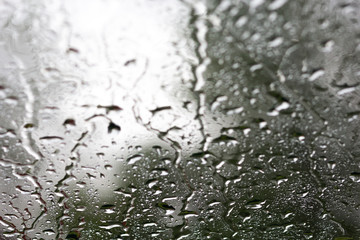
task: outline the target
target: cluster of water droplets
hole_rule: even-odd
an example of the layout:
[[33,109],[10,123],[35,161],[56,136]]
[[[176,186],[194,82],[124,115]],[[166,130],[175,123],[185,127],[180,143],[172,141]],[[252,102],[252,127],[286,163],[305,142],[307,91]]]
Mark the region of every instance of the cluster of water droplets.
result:
[[4,0],[0,7],[0,110],[0,176],[1,182],[0,239],[273,239],[355,239],[360,236],[359,213],[360,176],[359,153],[359,99],[360,64],[359,5],[356,1],[218,0],[178,1],[117,0],[101,1],[46,1]]

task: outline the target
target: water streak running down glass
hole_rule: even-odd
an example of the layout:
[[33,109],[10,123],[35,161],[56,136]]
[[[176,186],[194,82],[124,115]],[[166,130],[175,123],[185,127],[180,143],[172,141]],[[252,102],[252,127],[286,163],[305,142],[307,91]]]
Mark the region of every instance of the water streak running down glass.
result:
[[0,0],[0,191],[0,239],[139,239],[218,240],[235,239],[360,239],[360,3],[355,0],[60,0]]

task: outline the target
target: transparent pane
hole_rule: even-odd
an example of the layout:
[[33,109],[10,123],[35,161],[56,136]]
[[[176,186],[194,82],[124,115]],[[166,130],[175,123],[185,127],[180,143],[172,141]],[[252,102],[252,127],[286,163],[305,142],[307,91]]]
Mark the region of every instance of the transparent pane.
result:
[[0,0],[0,178],[1,182],[0,239],[296,239],[358,239],[360,235],[360,134],[359,130],[360,98],[360,3],[354,0],[181,0]]

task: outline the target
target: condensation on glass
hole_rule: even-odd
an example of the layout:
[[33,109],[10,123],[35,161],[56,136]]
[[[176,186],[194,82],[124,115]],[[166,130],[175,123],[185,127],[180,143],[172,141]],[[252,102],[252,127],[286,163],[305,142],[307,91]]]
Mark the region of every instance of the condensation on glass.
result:
[[358,239],[360,235],[360,142],[359,125],[360,103],[360,3],[354,0],[192,0],[0,0],[0,195],[0,239],[231,239]]

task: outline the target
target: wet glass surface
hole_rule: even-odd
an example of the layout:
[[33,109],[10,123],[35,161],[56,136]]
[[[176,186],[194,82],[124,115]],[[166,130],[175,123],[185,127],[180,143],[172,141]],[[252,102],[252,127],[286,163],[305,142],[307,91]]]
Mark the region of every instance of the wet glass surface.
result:
[[0,178],[1,182],[0,239],[287,239],[358,239],[360,235],[360,145],[359,138],[360,90],[360,3],[352,0],[223,0],[120,0],[0,0]]

